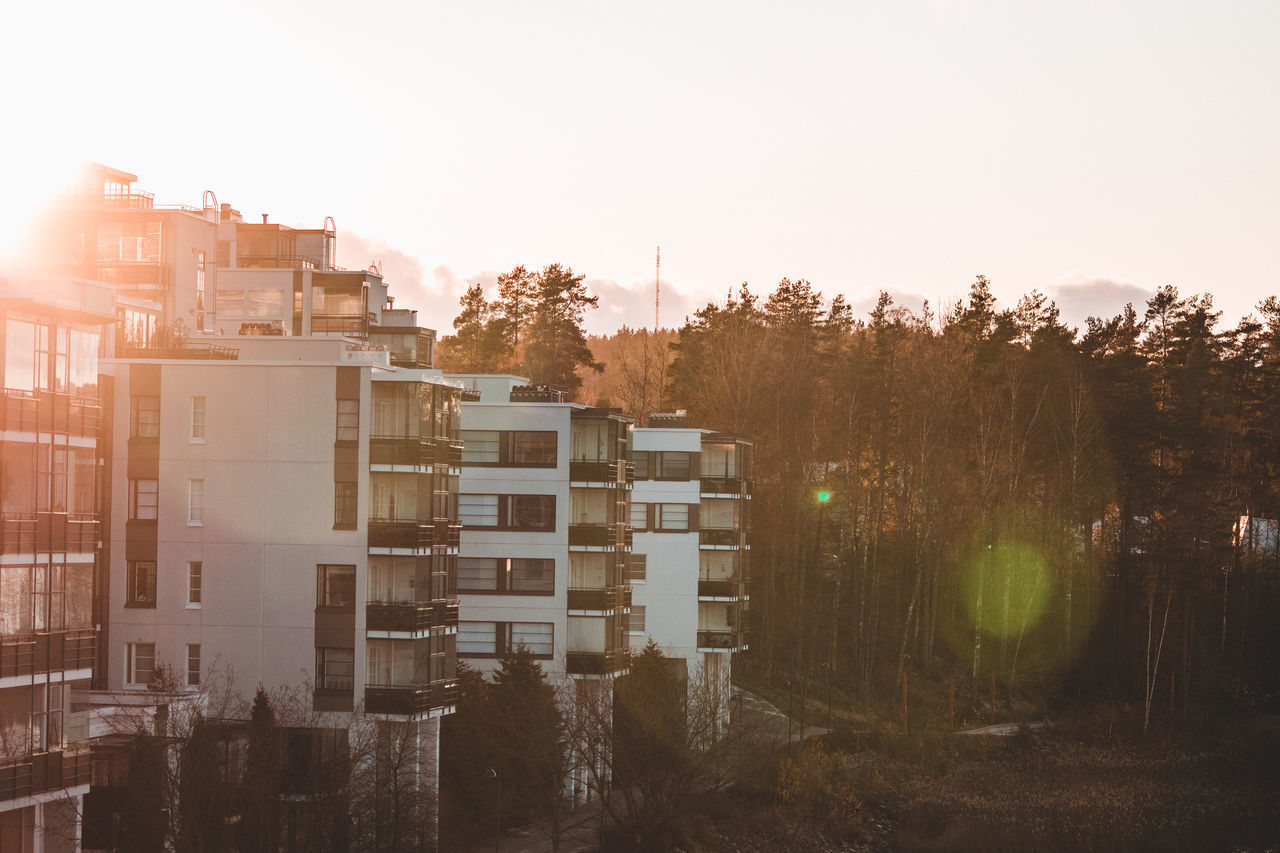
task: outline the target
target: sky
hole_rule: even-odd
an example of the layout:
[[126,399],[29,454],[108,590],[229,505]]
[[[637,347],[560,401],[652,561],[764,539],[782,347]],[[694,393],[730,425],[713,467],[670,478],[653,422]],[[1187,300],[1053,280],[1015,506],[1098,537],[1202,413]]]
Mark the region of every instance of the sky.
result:
[[662,326],[670,326],[744,282],[765,294],[783,277],[807,279],[828,297],[842,293],[863,311],[886,289],[908,307],[955,302],[981,272],[1006,306],[1034,287],[1055,298],[1073,325],[1173,284],[1184,294],[1210,292],[1230,325],[1280,284],[1280,2],[944,0],[877,2],[383,2],[88,2],[6,6],[0,55],[0,150],[9,166],[0,200],[0,263],[17,255],[31,211],[86,159],[134,172],[160,202],[198,205],[206,188],[250,217],[315,228],[329,215],[339,227],[339,262],[355,268],[380,259],[398,305],[418,306],[426,323],[447,332],[463,288],[521,264],[563,263],[584,274],[602,304],[587,320],[591,331],[652,325],[655,248],[661,245]]

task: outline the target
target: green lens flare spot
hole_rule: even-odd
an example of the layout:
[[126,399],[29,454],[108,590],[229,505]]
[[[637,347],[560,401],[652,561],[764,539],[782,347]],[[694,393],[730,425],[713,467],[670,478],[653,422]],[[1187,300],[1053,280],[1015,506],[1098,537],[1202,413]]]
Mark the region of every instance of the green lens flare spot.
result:
[[828,502],[832,495],[831,491],[818,491],[817,494],[817,499],[819,503],[824,503]]
[[1052,597],[1054,581],[1045,560],[1036,549],[1017,543],[991,545],[971,561],[966,573],[964,588],[966,608],[973,625],[986,636],[1015,638],[1035,628],[1041,620]]

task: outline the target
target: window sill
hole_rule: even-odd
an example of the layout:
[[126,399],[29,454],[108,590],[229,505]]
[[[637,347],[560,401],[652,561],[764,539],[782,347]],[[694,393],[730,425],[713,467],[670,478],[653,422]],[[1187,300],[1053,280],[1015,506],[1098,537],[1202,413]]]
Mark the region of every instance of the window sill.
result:
[[206,440],[203,438],[189,438],[189,443],[193,445],[202,445],[206,444]]
[[191,610],[198,610],[202,609],[202,603],[196,602],[197,603],[188,602],[186,605],[186,609]]
[[149,609],[153,610],[157,608],[155,602],[130,602],[126,601],[124,605],[125,609]]
[[188,521],[185,526],[192,527],[203,527],[205,524],[201,521]]

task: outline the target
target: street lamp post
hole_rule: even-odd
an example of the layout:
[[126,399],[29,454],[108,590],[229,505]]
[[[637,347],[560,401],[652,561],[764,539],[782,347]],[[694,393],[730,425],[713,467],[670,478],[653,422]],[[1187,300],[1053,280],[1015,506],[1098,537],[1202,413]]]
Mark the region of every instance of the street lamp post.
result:
[[488,777],[496,780],[497,788],[496,804],[497,808],[495,842],[494,849],[496,853],[500,853],[501,840],[502,836],[502,781],[500,769],[495,768],[491,768],[486,772]]

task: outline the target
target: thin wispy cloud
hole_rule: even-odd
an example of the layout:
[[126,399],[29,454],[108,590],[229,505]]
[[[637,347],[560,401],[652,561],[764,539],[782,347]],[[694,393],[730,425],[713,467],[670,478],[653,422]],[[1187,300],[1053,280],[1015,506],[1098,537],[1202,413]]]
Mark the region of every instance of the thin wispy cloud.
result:
[[1154,288],[1146,288],[1125,280],[1102,275],[1091,275],[1072,271],[1042,289],[1059,307],[1063,322],[1070,326],[1083,327],[1088,317],[1110,318],[1120,313],[1126,304],[1133,303],[1140,316],[1145,303],[1154,293]]

